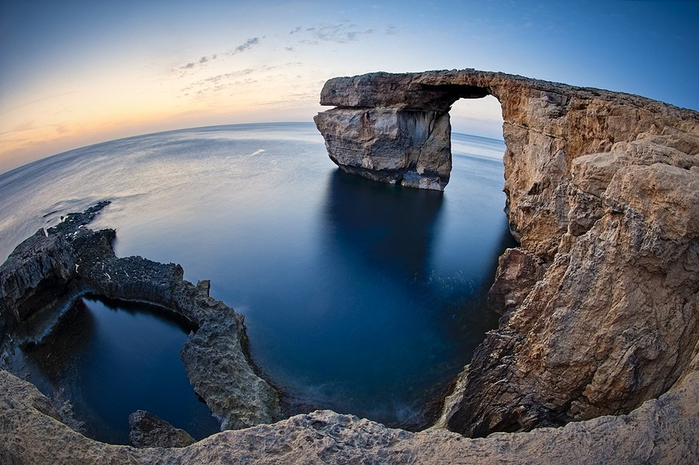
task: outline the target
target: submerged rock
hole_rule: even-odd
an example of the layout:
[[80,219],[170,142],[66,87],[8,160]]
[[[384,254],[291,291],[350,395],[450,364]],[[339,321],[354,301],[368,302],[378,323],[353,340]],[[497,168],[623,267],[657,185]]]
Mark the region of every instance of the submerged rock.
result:
[[170,423],[144,410],[139,410],[129,415],[129,424],[131,429],[129,435],[129,440],[132,445],[136,447],[185,447],[196,442],[187,432],[181,429],[173,427]]
[[207,404],[224,428],[241,428],[280,419],[281,411],[277,391],[257,375],[246,352],[247,342],[243,317],[225,304],[209,297],[209,283],[203,282],[196,286],[183,279],[184,271],[179,265],[158,263],[139,257],[116,258],[112,248],[116,232],[110,229],[93,231],[85,227],[107,203],[101,203],[82,213],[68,215],[63,222],[47,231],[41,230],[18,246],[0,269],[0,320],[6,329],[0,336],[0,343],[5,346],[21,340],[39,340],[50,326],[60,317],[61,301],[69,302],[85,292],[116,299],[143,301],[161,306],[178,317],[186,319],[195,329],[189,336],[181,355],[194,390]]

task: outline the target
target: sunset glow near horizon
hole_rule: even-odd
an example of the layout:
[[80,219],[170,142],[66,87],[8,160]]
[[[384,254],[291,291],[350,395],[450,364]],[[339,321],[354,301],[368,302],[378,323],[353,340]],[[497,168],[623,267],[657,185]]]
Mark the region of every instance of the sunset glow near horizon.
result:
[[[582,2],[434,1],[350,2],[186,1],[61,2],[0,0],[0,173],[59,152],[107,140],[164,130],[222,124],[285,121],[308,121],[323,108],[318,103],[321,87],[328,78],[377,71],[401,72],[469,68],[506,72],[535,78],[639,94],[687,108],[699,109],[699,94],[694,86],[699,67],[696,45],[699,41],[699,1],[594,1]],[[499,106],[491,99],[457,106],[452,114],[453,130],[495,137],[501,136]]]

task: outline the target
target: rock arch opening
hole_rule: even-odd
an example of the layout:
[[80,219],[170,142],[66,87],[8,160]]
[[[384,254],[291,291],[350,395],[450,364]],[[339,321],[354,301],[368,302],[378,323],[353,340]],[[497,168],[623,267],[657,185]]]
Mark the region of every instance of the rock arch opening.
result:
[[466,134],[498,140],[504,143],[502,127],[503,123],[501,104],[493,95],[488,95],[482,98],[459,99],[454,102],[449,110],[452,133]]

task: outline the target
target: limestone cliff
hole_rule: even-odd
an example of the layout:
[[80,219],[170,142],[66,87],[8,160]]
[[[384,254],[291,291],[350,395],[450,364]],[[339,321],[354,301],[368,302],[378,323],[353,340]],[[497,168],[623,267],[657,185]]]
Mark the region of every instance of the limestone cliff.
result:
[[329,80],[322,91],[321,104],[338,106],[315,117],[331,158],[344,170],[380,180],[422,187],[444,187],[450,166],[448,108],[457,99],[494,95],[502,106],[503,121],[506,207],[511,229],[522,248],[508,250],[501,258],[490,301],[504,317],[498,330],[489,333],[460,382],[461,390],[453,397],[447,425],[469,436],[483,436],[494,431],[514,431],[627,412],[666,391],[686,373],[699,339],[699,113],[636,96],[534,80],[498,73],[464,70],[402,74],[379,73]]
[[602,463],[626,464],[655,463],[682,464],[696,463],[699,452],[699,441],[696,436],[699,425],[699,356],[690,373],[669,392],[656,400],[649,401],[628,415],[603,417],[569,424],[561,428],[542,428],[526,433],[496,433],[485,439],[470,439],[443,429],[431,430],[415,433],[389,428],[371,421],[327,411],[319,411],[289,418],[271,425],[261,425],[243,430],[225,431],[183,448],[138,448],[105,444],[86,438],[59,421],[45,397],[32,385],[4,371],[0,372],[0,464],[102,464],[106,463],[153,464],[228,464],[232,463],[277,464],[485,464],[579,464]]

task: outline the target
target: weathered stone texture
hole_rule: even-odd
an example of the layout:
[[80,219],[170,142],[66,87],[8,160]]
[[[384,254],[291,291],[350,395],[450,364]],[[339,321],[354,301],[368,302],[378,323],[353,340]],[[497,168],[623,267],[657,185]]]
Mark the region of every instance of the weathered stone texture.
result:
[[360,110],[337,108],[316,117],[317,124],[323,128],[329,153],[332,160],[346,171],[355,174],[359,174],[374,180],[414,187],[442,190],[448,181],[451,170],[450,133],[449,115],[445,112],[405,110],[395,109],[364,109]]
[[144,464],[184,464],[199,463],[216,464],[239,463],[272,464],[284,463],[319,464],[375,463],[379,464],[515,464],[578,464],[601,463],[629,464],[648,463],[695,463],[699,453],[699,440],[695,434],[699,426],[699,358],[695,358],[692,370],[666,394],[655,400],[648,401],[628,415],[600,417],[592,420],[572,423],[560,428],[542,428],[526,433],[496,433],[485,439],[470,439],[443,429],[413,433],[389,428],[374,422],[328,411],[319,411],[290,418],[271,425],[261,425],[243,430],[225,431],[183,448],[138,448],[105,444],[86,438],[55,419],[47,408],[48,402],[34,386],[4,371],[0,374],[0,464],[90,464],[119,463]]
[[[447,158],[431,156],[448,137],[447,110],[455,98],[493,95],[501,102],[503,115],[505,186],[510,227],[522,246],[501,256],[490,301],[503,315],[499,328],[489,333],[456,383],[440,424],[449,426],[412,434],[334,412],[316,412],[242,430],[223,432],[182,449],[141,449],[97,443],[71,430],[32,385],[0,370],[0,463],[515,463],[696,463],[699,459],[699,243],[699,113],[636,96],[556,84],[497,73],[467,70],[394,75],[380,73],[328,81],[320,102],[339,107],[316,117],[330,154],[347,171],[385,181],[441,189],[448,179]],[[201,340],[190,338],[200,356],[224,363],[207,352],[214,346],[244,348],[244,340],[220,341],[226,326],[206,327],[208,310],[193,310],[186,314],[200,325]],[[181,295],[210,302],[205,282],[196,287],[186,282],[172,287],[157,285],[154,292],[176,309]],[[95,264],[83,275],[106,293],[117,270],[111,263]],[[43,296],[17,293],[15,283],[1,291],[27,310]],[[68,266],[43,283],[44,290],[71,277],[82,265],[75,270]],[[24,313],[2,309],[7,326]],[[39,252],[46,237],[41,233],[31,239]],[[31,269],[53,268],[39,260]],[[221,365],[224,372],[235,371],[234,363]],[[488,436],[480,440],[463,436]]]
[[138,410],[129,415],[129,424],[131,429],[129,435],[129,440],[132,445],[136,447],[185,447],[196,442],[187,432],[181,429],[173,427],[170,423],[144,410]]

